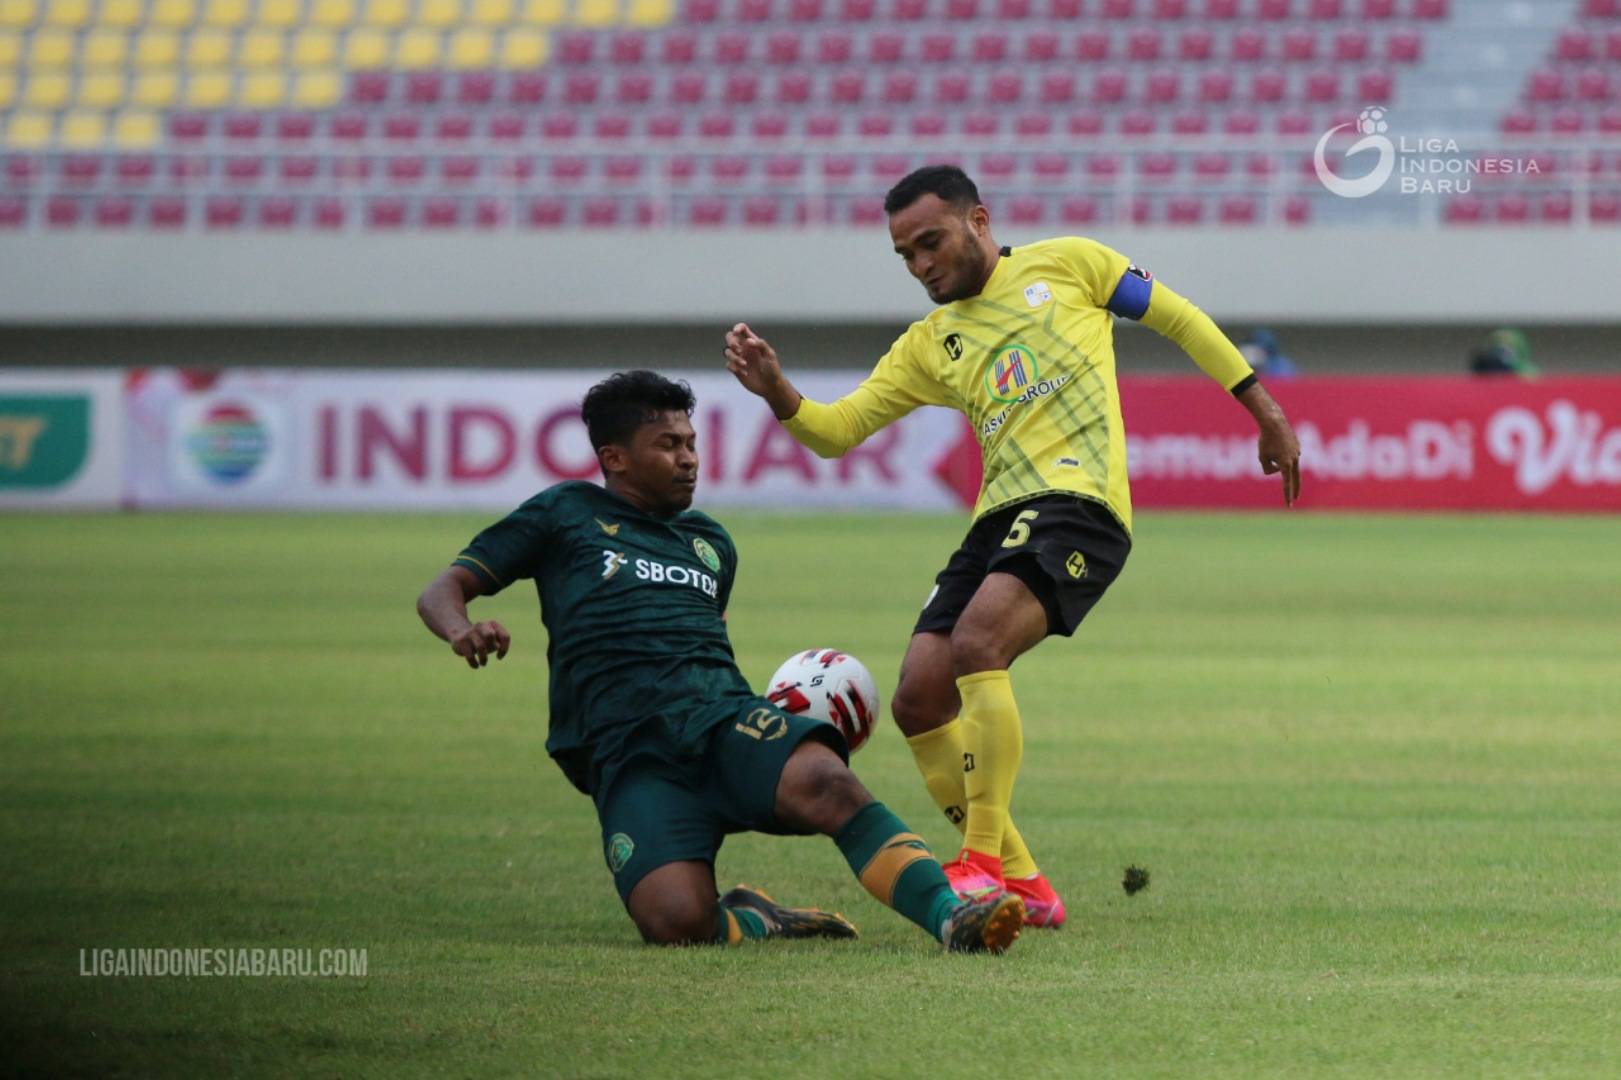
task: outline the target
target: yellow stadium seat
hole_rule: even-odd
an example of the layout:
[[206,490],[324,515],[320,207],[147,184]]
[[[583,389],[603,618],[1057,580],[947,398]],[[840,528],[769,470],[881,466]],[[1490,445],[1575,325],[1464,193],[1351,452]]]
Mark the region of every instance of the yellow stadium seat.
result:
[[501,67],[512,69],[525,69],[537,67],[544,63],[547,54],[548,38],[537,31],[526,29],[513,29],[506,34],[503,41],[499,63]]
[[194,30],[189,36],[185,50],[186,64],[190,69],[220,69],[230,65],[233,38],[226,31],[217,29]]
[[45,146],[51,141],[54,131],[53,117],[49,114],[27,111],[21,111],[13,114],[7,129],[7,139],[11,146],[19,148],[31,148]]
[[37,17],[37,6],[34,0],[0,0],[0,26],[15,27],[26,27],[33,24]]
[[554,26],[562,22],[564,17],[564,0],[524,0],[523,21],[531,25]]
[[196,19],[196,9],[194,0],[153,0],[148,19],[150,25],[162,27],[181,28],[190,26]]
[[246,32],[241,38],[238,55],[238,65],[247,68],[257,68],[276,67],[282,65],[284,52],[284,34],[276,30],[256,29]]
[[635,26],[647,28],[662,26],[670,22],[674,15],[673,0],[628,0],[626,21]]
[[239,91],[239,104],[245,108],[256,109],[278,108],[285,103],[287,95],[287,77],[282,71],[255,71],[244,76]]
[[342,84],[340,77],[332,72],[306,72],[298,76],[293,95],[294,104],[301,108],[316,109],[328,108],[337,104],[341,98]]
[[207,0],[204,10],[202,21],[206,25],[225,28],[235,28],[243,26],[248,20],[249,8],[247,0]]
[[436,31],[418,28],[405,31],[399,37],[396,45],[395,66],[408,69],[419,69],[437,66],[440,59],[440,35]]
[[371,25],[385,27],[396,27],[404,24],[408,17],[408,7],[407,0],[367,0],[365,7],[364,21]]
[[153,113],[141,111],[129,111],[120,114],[114,119],[113,140],[121,148],[134,149],[151,147],[159,142],[161,134],[159,118]]
[[295,26],[302,22],[303,14],[301,0],[260,0],[256,20],[259,24],[270,27],[285,28]]
[[177,62],[179,54],[179,39],[175,33],[169,30],[149,29],[140,33],[135,43],[135,62],[137,67],[148,69],[173,67]]
[[60,72],[36,72],[29,77],[25,92],[24,101],[30,107],[44,109],[60,109],[67,103],[71,86],[71,80],[67,74]]
[[48,0],[46,11],[45,22],[50,25],[75,28],[82,27],[89,22],[90,14],[89,0]]
[[416,22],[429,27],[445,28],[457,24],[461,19],[462,0],[419,0]]
[[[127,52],[127,35],[120,30],[98,29],[87,34],[81,47],[80,62],[81,69],[91,71],[123,67]],[[0,57],[0,66],[5,61]]]
[[100,146],[106,139],[106,123],[104,115],[98,112],[74,111],[63,117],[60,129],[60,140],[64,145],[76,147]]
[[473,24],[483,26],[505,26],[513,20],[515,7],[514,0],[472,0],[470,20]]
[[576,0],[573,21],[576,25],[598,28],[611,26],[618,21],[618,7],[617,0]]
[[13,31],[0,31],[0,71],[11,72],[18,67],[21,54],[21,40],[20,35]]
[[298,32],[293,41],[291,61],[295,67],[303,69],[331,67],[335,62],[337,55],[336,35],[330,30],[307,28]]
[[209,71],[191,74],[185,86],[184,99],[186,105],[193,108],[206,109],[215,109],[223,107],[229,103],[232,97],[234,79],[230,73]]
[[344,53],[344,66],[353,69],[375,69],[387,67],[389,48],[389,36],[376,29],[358,29],[350,32],[345,42]]
[[54,70],[68,67],[73,61],[75,49],[74,35],[69,30],[53,29],[36,31],[32,36],[29,49],[29,65],[36,70]]
[[448,60],[450,67],[463,70],[487,68],[492,66],[494,58],[494,43],[492,34],[487,30],[479,28],[463,28],[455,33],[452,38]]
[[340,27],[347,26],[354,22],[356,17],[356,6],[353,0],[313,0],[309,21],[317,26],[330,27]]
[[102,0],[98,21],[100,27],[113,28],[131,28],[140,24],[143,14],[143,0]]
[[94,74],[82,75],[79,83],[78,103],[82,106],[106,109],[120,106],[123,102],[125,87],[125,79],[121,73],[103,72]]
[[136,76],[130,96],[132,103],[145,108],[162,109],[171,107],[178,101],[179,85],[178,74],[168,70],[144,72]]
[[10,70],[0,70],[0,109],[8,109],[16,102],[17,77]]

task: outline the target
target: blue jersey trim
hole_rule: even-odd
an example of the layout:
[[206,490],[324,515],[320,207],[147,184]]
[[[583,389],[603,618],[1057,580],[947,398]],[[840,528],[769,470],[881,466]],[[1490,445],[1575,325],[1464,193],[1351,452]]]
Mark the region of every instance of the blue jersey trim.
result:
[[1148,309],[1152,291],[1153,283],[1128,270],[1121,278],[1116,288],[1104,307],[1117,316],[1139,321]]

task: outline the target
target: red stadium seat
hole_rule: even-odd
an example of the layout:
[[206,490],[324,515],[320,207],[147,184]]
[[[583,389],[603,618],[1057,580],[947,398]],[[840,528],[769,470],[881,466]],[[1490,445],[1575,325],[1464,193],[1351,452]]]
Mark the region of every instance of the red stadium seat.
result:
[[1064,198],[1060,204],[1060,218],[1065,224],[1074,225],[1092,224],[1098,220],[1098,201],[1090,196],[1071,196]]
[[1129,90],[1129,81],[1127,75],[1120,71],[1104,71],[1094,77],[1092,89],[1092,100],[1103,103],[1119,103],[1125,101]]
[[463,72],[456,76],[453,97],[457,103],[465,105],[487,104],[493,100],[495,91],[495,76],[487,72]]
[[1278,135],[1293,136],[1312,134],[1314,128],[1312,117],[1310,113],[1304,110],[1290,109],[1279,113],[1275,119],[1275,127]]
[[767,62],[772,65],[794,64],[801,60],[803,49],[803,35],[791,33],[774,33],[767,38],[765,46]]
[[1175,155],[1168,153],[1148,153],[1140,156],[1137,161],[1138,174],[1146,181],[1156,183],[1167,183],[1174,179],[1178,170],[1178,162]]
[[1584,0],[1581,7],[1582,16],[1586,18],[1597,19],[1609,18],[1621,16],[1621,0]]
[[1135,62],[1151,62],[1159,59],[1163,48],[1163,39],[1159,31],[1149,28],[1142,28],[1131,32],[1127,40],[1127,54],[1129,59]]
[[876,0],[840,0],[840,20],[844,22],[864,22],[873,20],[876,15]]
[[495,197],[482,197],[475,200],[473,206],[473,221],[475,226],[481,228],[492,228],[502,225],[507,217],[505,201]]
[[1219,204],[1219,221],[1224,224],[1253,224],[1259,219],[1259,203],[1254,197],[1246,195],[1223,196]]
[[928,18],[930,11],[930,5],[928,0],[890,0],[890,16],[897,21],[920,21]]
[[1221,104],[1229,102],[1233,97],[1234,79],[1230,72],[1223,70],[1203,71],[1199,77],[1197,99],[1202,105]]
[[127,197],[114,197],[98,200],[93,211],[94,224],[100,228],[123,228],[133,224],[135,207],[133,200]]
[[556,62],[567,65],[581,65],[591,63],[595,57],[596,35],[588,33],[569,33],[554,34],[552,56]]
[[390,115],[384,118],[382,133],[385,138],[392,142],[414,142],[420,138],[421,133],[422,113],[410,112]]
[[870,170],[871,178],[877,183],[886,188],[891,186],[907,174],[911,168],[909,155],[904,154],[881,154],[872,159]]
[[572,185],[584,182],[590,172],[588,159],[582,156],[570,154],[553,157],[550,162],[549,173],[552,183],[560,185]]
[[867,112],[857,119],[857,134],[864,138],[880,138],[894,135],[895,119],[893,112]]
[[183,113],[172,116],[169,123],[169,133],[171,138],[177,141],[194,141],[206,138],[210,131],[209,117],[199,113]]
[[1127,20],[1132,19],[1136,15],[1134,0],[1099,0],[1101,8],[1102,17],[1110,19]]
[[802,104],[809,101],[814,87],[813,80],[807,73],[800,71],[790,71],[778,75],[774,92],[774,100],[780,104]]
[[278,174],[281,185],[285,187],[297,187],[313,183],[319,175],[320,158],[307,155],[282,157],[278,164]]
[[1559,224],[1569,224],[1574,218],[1574,198],[1569,192],[1556,192],[1543,197],[1537,204],[1537,219],[1544,223]]
[[1203,110],[1181,110],[1171,117],[1171,130],[1173,134],[1187,136],[1208,134],[1210,127],[1210,114]]
[[1291,62],[1304,62],[1316,59],[1318,43],[1315,31],[1305,27],[1296,27],[1285,32],[1282,38],[1281,47],[1282,59]]
[[1065,127],[1068,134],[1080,137],[1093,137],[1102,134],[1106,125],[1103,113],[1091,110],[1071,112],[1067,119]]
[[1504,133],[1511,135],[1528,135],[1536,133],[1539,126],[1538,119],[1535,113],[1527,109],[1516,108],[1510,110],[1504,114],[1501,125]]
[[962,117],[961,128],[963,134],[975,137],[990,137],[998,134],[1000,127],[1000,114],[992,111],[982,110],[968,113]]
[[1486,220],[1486,210],[1484,201],[1478,196],[1471,194],[1457,195],[1447,203],[1442,217],[1447,224],[1477,224]]
[[1376,69],[1359,73],[1357,81],[1357,90],[1360,101],[1365,104],[1387,104],[1392,100],[1394,92],[1394,77],[1390,72]]
[[1070,160],[1067,154],[1056,152],[1039,153],[1032,159],[1031,170],[1034,177],[1044,183],[1058,183],[1067,180],[1070,167]]
[[1112,40],[1108,34],[1090,31],[1083,31],[1076,36],[1074,47],[1074,58],[1083,62],[1099,62],[1109,58]]
[[1120,173],[1122,168],[1120,159],[1116,156],[1111,154],[1095,154],[1088,157],[1086,163],[1086,171],[1089,177],[1098,182],[1112,182]]
[[1295,195],[1286,199],[1284,206],[1284,218],[1286,223],[1292,225],[1303,225],[1309,223],[1312,213],[1312,205],[1310,199],[1304,196]]
[[421,211],[421,224],[428,228],[451,228],[461,224],[461,205],[459,200],[450,197],[438,196],[424,200]]
[[1065,104],[1071,102],[1075,95],[1075,78],[1069,71],[1048,71],[1041,76],[1038,94],[1039,100],[1044,104]]
[[1528,197],[1519,192],[1508,192],[1499,196],[1496,200],[1492,215],[1495,221],[1500,224],[1523,224],[1531,221],[1531,203]]
[[806,135],[815,138],[835,138],[842,132],[842,120],[839,115],[831,113],[816,113],[805,118],[804,129]]
[[774,184],[797,184],[803,175],[804,158],[798,154],[779,154],[767,159],[764,167],[766,180]]
[[933,93],[933,100],[942,104],[962,103],[967,101],[971,92],[972,84],[968,76],[959,72],[947,72],[940,75],[936,80]]
[[1017,160],[1012,154],[991,153],[982,156],[978,165],[978,174],[980,182],[994,184],[1010,182],[1017,173]]
[[742,22],[767,22],[773,17],[773,7],[772,0],[738,0],[736,10],[736,18]]
[[1007,221],[1016,225],[1037,225],[1042,223],[1046,216],[1046,204],[1043,199],[1032,195],[1015,196],[1008,203]]
[[61,162],[59,174],[64,183],[75,186],[89,186],[101,178],[103,163],[100,155],[82,154],[72,154]]
[[1236,19],[1239,14],[1239,0],[1205,0],[1203,9],[1205,19],[1212,21],[1226,21]]
[[1176,102],[1181,97],[1181,74],[1175,69],[1163,69],[1151,73],[1147,78],[1144,89],[1145,100],[1151,104],[1162,105]]
[[1201,182],[1209,183],[1225,180],[1230,174],[1232,167],[1231,159],[1226,154],[1210,152],[1198,155],[1194,161],[1194,175]]
[[670,101],[683,105],[691,105],[703,102],[708,94],[708,80],[706,74],[691,72],[682,72],[675,75],[670,82],[667,95]]
[[1166,220],[1170,225],[1197,225],[1203,220],[1204,204],[1200,198],[1189,196],[1175,196],[1170,199],[1167,205]]
[[186,155],[169,158],[169,179],[172,186],[181,187],[205,182],[211,174],[211,159],[205,156]]
[[629,154],[611,156],[604,161],[602,170],[604,179],[611,184],[628,184],[642,179],[644,160],[640,155]]
[[1394,18],[1396,13],[1396,5],[1395,0],[1361,0],[1360,9],[1361,18],[1365,20],[1386,20]]
[[1229,58],[1235,62],[1248,63],[1257,62],[1265,59],[1267,52],[1267,37],[1265,33],[1255,29],[1243,29],[1234,33],[1230,38],[1228,44]]
[[647,58],[647,38],[642,32],[622,32],[614,35],[610,43],[609,61],[615,64],[638,65],[644,63]]
[[1336,21],[1344,18],[1344,5],[1343,0],[1310,0],[1307,12],[1307,17],[1314,20],[1331,21]]
[[724,112],[708,113],[699,119],[698,133],[701,137],[711,139],[731,139],[736,133],[736,118],[734,114]]
[[1336,32],[1333,39],[1333,58],[1335,62],[1344,64],[1365,62],[1370,54],[1371,42],[1369,34],[1359,27],[1349,27]]
[[1080,18],[1083,12],[1083,0],[1046,0],[1045,4],[1047,17],[1055,21],[1072,21]]
[[909,123],[909,131],[914,137],[927,138],[937,137],[945,134],[948,126],[945,114],[937,111],[914,112],[911,116]]
[[976,19],[979,14],[979,0],[948,0],[945,12],[946,18],[957,21],[968,21]]
[[1532,72],[1528,78],[1526,96],[1529,101],[1536,103],[1547,103],[1563,101],[1568,96],[1563,72],[1556,68],[1542,68]]
[[540,132],[543,138],[554,141],[566,141],[574,139],[579,133],[579,115],[572,113],[552,113],[541,117]]
[[829,31],[819,35],[816,41],[816,62],[824,65],[849,63],[852,59],[854,54],[854,40],[851,34],[843,31]]
[[463,154],[448,156],[440,159],[440,171],[441,183],[447,186],[454,187],[475,182],[479,178],[480,168],[480,160],[477,156]]
[[649,75],[643,72],[622,73],[617,79],[613,96],[615,101],[621,104],[634,105],[645,104],[651,101],[653,94],[653,80]]
[[898,63],[905,57],[906,38],[902,34],[893,32],[877,32],[870,36],[867,43],[866,58],[869,63],[878,64]]
[[861,103],[866,93],[866,77],[863,71],[854,69],[837,72],[830,83],[830,99],[836,103],[845,105]]
[[1275,69],[1258,70],[1251,79],[1249,99],[1257,103],[1276,103],[1284,100],[1287,92],[1287,78],[1283,72]]
[[722,99],[726,104],[736,106],[753,104],[759,96],[760,84],[759,75],[752,71],[731,72],[725,78],[722,93]]
[[525,121],[522,114],[510,112],[500,112],[490,116],[487,129],[488,137],[496,142],[510,142],[520,140],[525,134]]
[[508,99],[514,104],[528,105],[542,102],[546,99],[548,91],[548,81],[545,73],[538,72],[519,72],[514,74],[508,84]]
[[563,200],[551,197],[530,199],[525,206],[525,222],[531,226],[556,227],[564,224],[567,214],[567,206]]
[[242,198],[232,197],[216,196],[208,198],[205,204],[205,225],[211,229],[223,229],[241,227],[246,216],[246,202]]
[[742,211],[742,224],[751,227],[768,227],[778,225],[781,215],[780,202],[775,198],[755,196],[744,200]]
[[1559,33],[1555,46],[1555,55],[1558,60],[1564,62],[1585,62],[1597,59],[1600,51],[1595,36],[1584,27],[1568,27]]
[[1170,21],[1179,20],[1187,17],[1189,13],[1189,5],[1188,0],[1154,0],[1151,17],[1157,21]]
[[224,166],[223,177],[228,184],[239,186],[256,185],[262,180],[266,171],[264,158],[254,154],[234,154],[226,158]]
[[1054,119],[1052,113],[1047,110],[1033,110],[1019,113],[1014,119],[1014,132],[1017,136],[1029,138],[1046,136],[1052,134]]
[[1554,135],[1563,136],[1575,136],[1584,134],[1588,127],[1588,115],[1579,109],[1558,109],[1552,114],[1549,124],[1549,132]]
[[440,114],[435,122],[434,138],[442,142],[464,142],[471,138],[474,127],[474,117],[471,113],[453,112]]
[[277,138],[284,142],[305,142],[313,137],[315,130],[315,119],[312,115],[304,113],[292,113],[278,116],[275,125]]
[[1398,30],[1391,33],[1385,40],[1385,60],[1394,63],[1416,63],[1422,58],[1423,48],[1423,37],[1415,30]]
[[405,80],[405,98],[407,102],[418,105],[429,105],[438,103],[444,95],[444,74],[437,71],[420,71],[407,73]]
[[28,204],[25,198],[18,196],[0,196],[0,227],[9,228],[19,228],[27,224],[28,214]]
[[613,198],[597,197],[585,200],[581,205],[581,224],[587,227],[596,228],[611,227],[619,223],[620,215],[620,205],[618,200]]
[[993,104],[1001,105],[1014,104],[1022,100],[1024,95],[1024,84],[1022,74],[1016,70],[1000,71],[991,76],[987,84],[987,98]]
[[348,207],[345,200],[337,198],[324,198],[316,201],[312,209],[312,217],[315,228],[323,230],[334,230],[343,228],[348,218]]
[[665,33],[660,43],[660,54],[662,62],[667,65],[686,65],[697,62],[700,44],[698,36],[692,32],[674,29]]
[[752,37],[748,34],[739,32],[727,32],[717,36],[712,40],[711,59],[717,64],[746,64],[750,58]]
[[1292,6],[1292,0],[1255,0],[1255,14],[1259,19],[1278,21],[1290,19],[1293,15]]
[[683,21],[695,23],[715,22],[720,18],[721,10],[720,0],[683,0],[682,9],[682,17]]
[[1043,63],[1056,60],[1060,54],[1061,39],[1056,32],[1044,29],[1031,31],[1024,38],[1022,52],[1023,59],[1029,62]]
[[237,142],[257,141],[263,133],[263,116],[256,113],[228,115],[223,122],[223,133],[227,139]]
[[1121,114],[1119,122],[1119,132],[1123,135],[1133,137],[1142,137],[1154,134],[1158,127],[1158,116],[1154,111],[1143,109],[1134,109]]
[[727,224],[729,205],[726,200],[714,197],[701,197],[691,201],[688,206],[687,224],[698,227],[719,227]]
[[999,63],[1005,60],[1010,52],[1010,41],[1007,34],[999,30],[988,30],[974,34],[971,57],[975,63]]
[[174,229],[184,227],[188,216],[186,199],[175,197],[163,197],[152,200],[148,205],[148,214],[147,219],[150,226],[157,229]]
[[150,154],[122,155],[116,159],[114,165],[114,175],[119,186],[125,188],[137,188],[144,187],[152,183],[156,172],[156,161]]
[[1578,72],[1576,86],[1576,97],[1583,102],[1605,102],[1613,96],[1614,90],[1609,72],[1601,68],[1594,68]]
[[283,197],[262,200],[257,209],[257,223],[261,228],[272,229],[288,229],[297,224],[298,203],[295,199]]
[[1239,109],[1227,113],[1223,120],[1222,129],[1226,134],[1241,136],[1257,135],[1261,129],[1261,117],[1258,112],[1248,109]]
[[1595,223],[1613,224],[1621,221],[1621,192],[1594,192],[1589,197],[1588,214],[1589,220]]
[[1000,21],[1016,21],[1030,18],[1032,14],[1032,0],[996,0],[996,18]]
[[375,104],[387,101],[390,95],[392,80],[389,72],[377,71],[364,71],[354,73],[350,80],[349,100],[358,104]]
[[1204,61],[1212,59],[1214,52],[1215,35],[1206,28],[1192,28],[1184,31],[1178,38],[1177,58],[1184,61]]
[[784,138],[788,135],[790,124],[787,116],[780,113],[755,113],[750,122],[750,135],[757,139],[767,140]]
[[1305,97],[1307,101],[1320,104],[1337,102],[1340,98],[1341,89],[1339,69],[1325,68],[1308,73],[1305,85]]
[[1414,18],[1438,20],[1447,18],[1449,14],[1449,0],[1412,0],[1411,14]]

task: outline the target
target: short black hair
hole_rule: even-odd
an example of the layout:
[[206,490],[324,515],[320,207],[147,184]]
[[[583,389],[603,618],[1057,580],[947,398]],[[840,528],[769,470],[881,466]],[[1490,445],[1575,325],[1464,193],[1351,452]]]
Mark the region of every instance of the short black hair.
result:
[[686,381],[672,381],[652,371],[634,370],[615,374],[591,387],[583,399],[581,411],[593,449],[598,450],[607,445],[628,445],[639,427],[668,411],[680,411],[690,416],[695,407],[695,396]]
[[934,194],[947,204],[966,212],[981,204],[980,194],[974,181],[958,166],[946,164],[922,166],[903,178],[890,189],[884,200],[885,214],[894,214],[908,207],[927,194]]

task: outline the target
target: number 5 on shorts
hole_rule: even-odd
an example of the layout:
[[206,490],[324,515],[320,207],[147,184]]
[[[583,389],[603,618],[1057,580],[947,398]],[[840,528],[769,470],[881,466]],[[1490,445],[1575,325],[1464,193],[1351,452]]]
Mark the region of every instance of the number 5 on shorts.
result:
[[1005,548],[1012,548],[1020,546],[1027,542],[1030,532],[1030,524],[1039,516],[1039,512],[1035,510],[1027,510],[1017,515],[1007,536],[1001,546]]

